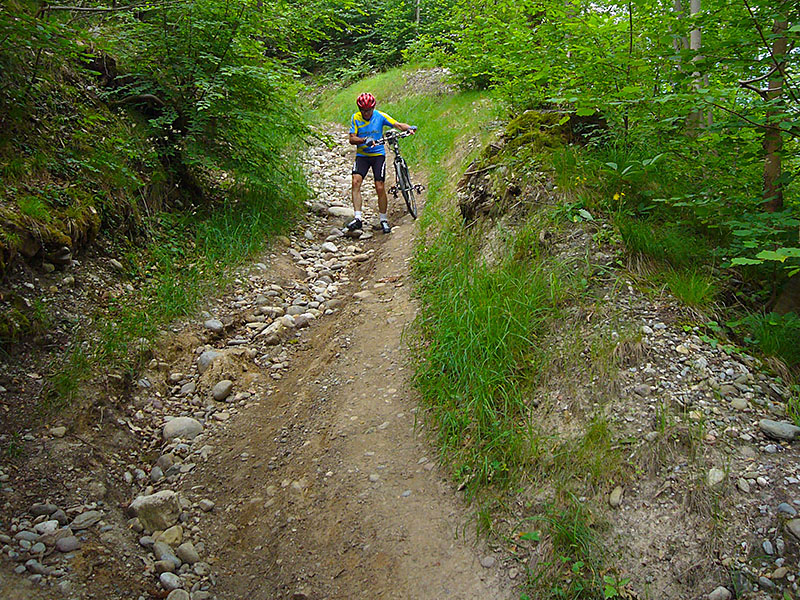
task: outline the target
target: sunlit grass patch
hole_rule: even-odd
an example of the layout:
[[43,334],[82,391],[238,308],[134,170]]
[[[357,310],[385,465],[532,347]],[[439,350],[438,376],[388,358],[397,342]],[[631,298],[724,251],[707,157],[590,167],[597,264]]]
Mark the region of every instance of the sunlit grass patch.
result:
[[693,308],[704,309],[708,308],[713,304],[718,292],[717,278],[709,274],[691,270],[670,270],[665,273],[665,281],[670,292],[682,303]]

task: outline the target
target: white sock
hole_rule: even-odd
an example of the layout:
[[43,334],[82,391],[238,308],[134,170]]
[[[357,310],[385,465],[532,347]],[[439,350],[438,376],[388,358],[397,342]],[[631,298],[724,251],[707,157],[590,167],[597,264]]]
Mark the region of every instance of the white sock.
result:
[[354,211],[354,218],[357,219],[361,220],[362,218],[362,211]]
[[381,213],[379,215],[379,221],[388,221],[388,219],[387,214]]

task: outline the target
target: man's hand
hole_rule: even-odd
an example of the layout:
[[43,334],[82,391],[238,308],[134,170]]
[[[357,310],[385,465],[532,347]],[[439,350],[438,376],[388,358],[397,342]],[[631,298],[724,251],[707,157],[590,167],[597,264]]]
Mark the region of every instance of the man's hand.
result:
[[419,128],[416,126],[410,125],[408,131],[412,134],[416,133],[416,130]]
[[376,143],[375,139],[371,137],[367,137],[366,139],[365,137],[364,145],[368,148],[369,148],[373,147]]

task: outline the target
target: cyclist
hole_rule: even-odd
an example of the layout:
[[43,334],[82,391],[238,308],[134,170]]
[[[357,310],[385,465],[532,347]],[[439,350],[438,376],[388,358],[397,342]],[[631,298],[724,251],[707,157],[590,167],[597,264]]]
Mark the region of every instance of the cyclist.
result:
[[361,93],[356,101],[359,112],[354,113],[350,120],[349,143],[358,147],[352,173],[352,199],[354,207],[354,219],[345,225],[349,233],[363,230],[361,185],[370,168],[372,169],[378,201],[380,228],[384,233],[391,233],[391,228],[387,218],[388,200],[385,188],[385,148],[383,144],[375,144],[376,140],[383,136],[384,127],[393,127],[401,130],[414,132],[416,127],[397,121],[385,113],[375,110],[377,99],[370,93]]

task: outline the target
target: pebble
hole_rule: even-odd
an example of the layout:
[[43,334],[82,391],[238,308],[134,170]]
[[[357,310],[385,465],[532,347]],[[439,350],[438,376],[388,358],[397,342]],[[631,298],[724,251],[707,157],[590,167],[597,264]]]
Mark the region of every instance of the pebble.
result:
[[789,531],[795,538],[800,539],[800,519],[795,518],[795,519],[790,520],[786,523],[786,527]]
[[778,505],[777,509],[779,513],[787,515],[793,517],[797,515],[797,510],[793,506],[785,502]]
[[50,429],[49,432],[53,437],[58,438],[63,438],[66,434],[67,428],[63,426],[59,426]]
[[48,516],[52,514],[58,510],[58,507],[56,505],[48,503],[33,504],[29,510],[32,515],[37,516]]
[[609,497],[609,505],[615,508],[620,506],[623,493],[623,488],[620,486],[616,486],[611,493]]
[[709,487],[713,488],[718,486],[724,481],[726,477],[725,472],[721,469],[717,468],[713,468],[709,470],[707,477],[707,483]]
[[199,374],[203,374],[211,365],[214,361],[223,356],[221,352],[213,350],[209,350],[202,353],[198,359],[197,364]]
[[[190,600],[190,594],[184,590],[180,589],[175,589],[170,592],[166,599],[167,600]],[[200,597],[195,595],[195,599],[194,600]]]
[[193,544],[190,542],[186,542],[177,547],[176,554],[184,563],[192,565],[200,561],[199,555]]
[[199,508],[204,512],[209,512],[214,509],[215,503],[208,499],[204,499],[199,502]]
[[494,566],[496,562],[496,558],[493,556],[489,555],[482,558],[481,558],[480,562],[481,566],[488,569]]

